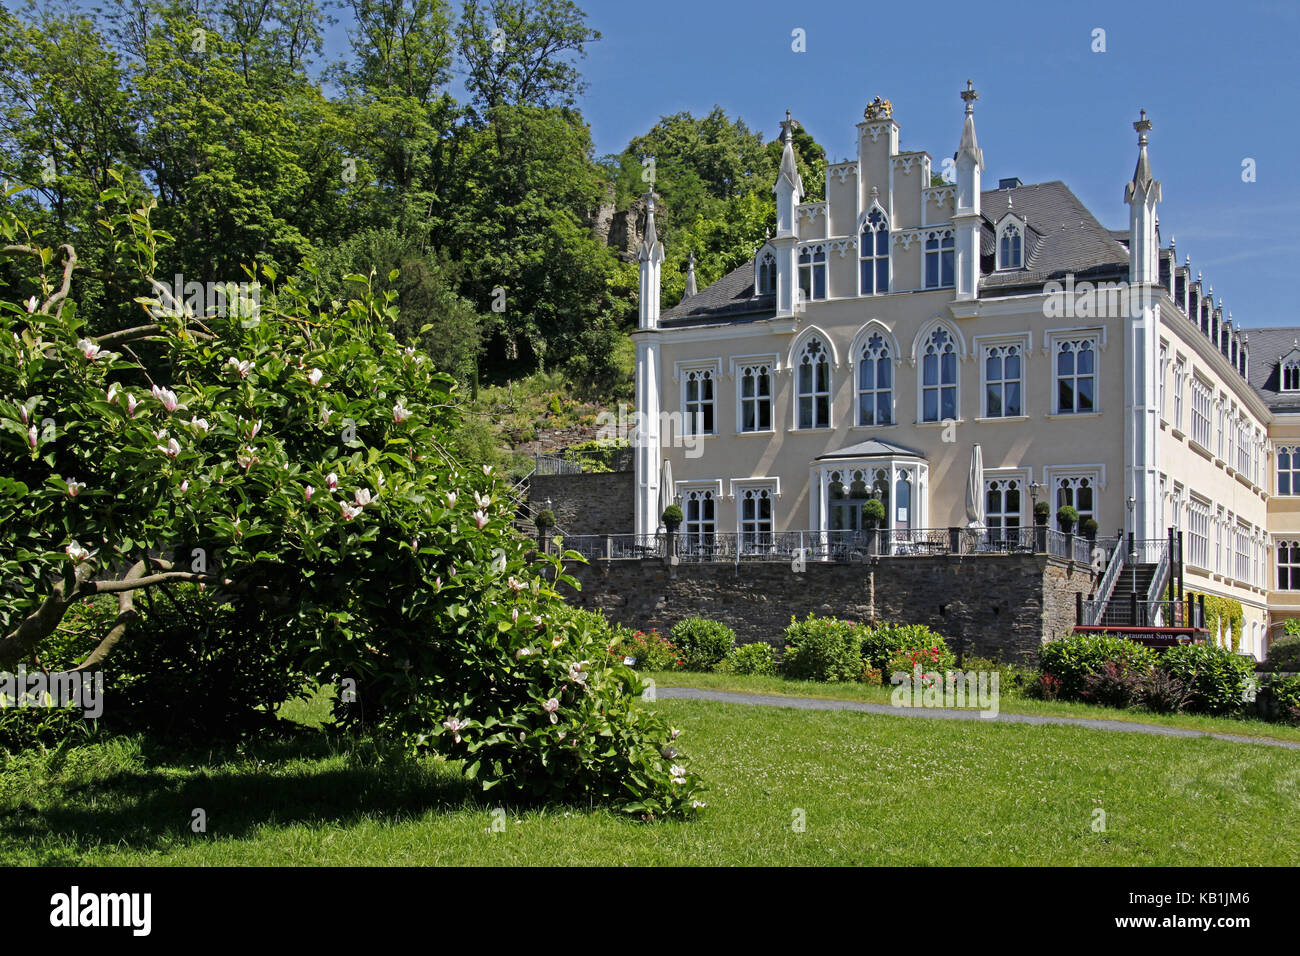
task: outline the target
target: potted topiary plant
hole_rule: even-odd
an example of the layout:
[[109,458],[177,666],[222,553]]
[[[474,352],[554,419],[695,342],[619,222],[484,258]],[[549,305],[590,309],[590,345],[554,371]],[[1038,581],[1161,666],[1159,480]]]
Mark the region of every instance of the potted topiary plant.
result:
[[555,517],[553,513],[550,509],[543,509],[536,514],[534,522],[538,532],[538,538],[539,546],[543,552],[547,552],[546,534],[549,529],[555,527]]
[[1045,501],[1035,503],[1033,510],[1034,519],[1036,525],[1043,526],[1047,524],[1050,514],[1050,504]]
[[1078,511],[1072,506],[1067,504],[1062,506],[1058,509],[1056,514],[1059,528],[1063,532],[1067,534],[1071,534],[1078,520]]
[[667,531],[667,552],[670,556],[675,555],[674,543],[676,532],[683,520],[683,512],[677,504],[671,504],[662,512],[661,519]]
[[1085,538],[1091,542],[1095,542],[1096,537],[1099,526],[1095,519],[1089,517],[1080,522],[1079,527],[1082,534]]
[[873,555],[879,552],[879,529],[884,527],[886,522],[886,510],[882,501],[876,498],[872,498],[864,503],[862,510],[863,523],[869,534],[868,539],[870,543],[870,551]]

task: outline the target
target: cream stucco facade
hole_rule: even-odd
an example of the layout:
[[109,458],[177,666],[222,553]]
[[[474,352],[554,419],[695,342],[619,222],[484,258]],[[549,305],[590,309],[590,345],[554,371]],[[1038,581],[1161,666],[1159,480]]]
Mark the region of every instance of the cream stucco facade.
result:
[[1279,592],[1271,545],[1279,533],[1294,535],[1300,561],[1300,498],[1278,498],[1273,445],[1285,438],[1300,448],[1300,411],[1279,415],[1248,379],[1248,343],[1170,248],[1161,248],[1157,222],[1160,185],[1151,175],[1145,113],[1139,121],[1138,167],[1124,190],[1130,229],[1108,231],[1061,182],[982,189],[984,158],[976,138],[970,85],[950,182],[935,183],[929,154],[898,149],[898,127],[887,104],[872,104],[857,127],[858,157],[826,168],[825,202],[805,203],[788,130],[776,195],[777,231],[748,264],[665,311],[658,302],[661,250],[650,210],[642,253],[642,304],[637,332],[636,532],[655,533],[664,502],[675,499],[686,513],[685,534],[838,530],[860,527],[862,504],[877,487],[891,529],[940,529],[968,525],[967,489],[974,445],[983,457],[982,519],[991,530],[1029,527],[1034,499],[1073,506],[1105,535],[1132,531],[1138,540],[1162,539],[1171,526],[1183,531],[1187,588],[1236,598],[1245,610],[1243,649],[1261,655],[1271,614],[1300,613],[1300,592]]

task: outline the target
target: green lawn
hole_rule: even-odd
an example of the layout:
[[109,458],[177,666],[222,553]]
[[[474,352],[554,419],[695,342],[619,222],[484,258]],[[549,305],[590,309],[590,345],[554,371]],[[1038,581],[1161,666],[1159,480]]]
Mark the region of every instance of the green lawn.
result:
[[[1300,741],[1300,728],[1259,720],[1189,714],[1161,715],[1138,709],[1120,709],[1077,702],[1036,700],[1002,693],[999,700],[999,712],[1059,717],[1099,719],[1153,724],[1199,731],[1265,739]],[[781,677],[764,677],[695,672],[674,671],[670,672],[648,672],[644,675],[663,687],[689,687],[771,695],[859,701],[888,705],[893,687],[853,683],[825,683],[789,680]]]
[[[504,832],[493,832],[492,801],[478,799],[451,766],[433,759],[405,767],[369,767],[329,750],[321,736],[308,730],[297,740],[184,758],[151,752],[135,741],[113,740],[75,748],[63,756],[27,754],[9,761],[0,774],[0,863],[101,865],[454,864],[994,864],[1295,865],[1300,863],[1300,753],[1208,739],[1178,739],[1068,727],[982,724],[662,699],[654,705],[685,731],[680,741],[710,785],[706,809],[696,821],[647,825],[583,807],[506,812]],[[311,723],[322,711],[320,697],[292,714]],[[193,809],[206,810],[208,833],[191,832]],[[1096,808],[1106,811],[1105,832],[1093,831]]]

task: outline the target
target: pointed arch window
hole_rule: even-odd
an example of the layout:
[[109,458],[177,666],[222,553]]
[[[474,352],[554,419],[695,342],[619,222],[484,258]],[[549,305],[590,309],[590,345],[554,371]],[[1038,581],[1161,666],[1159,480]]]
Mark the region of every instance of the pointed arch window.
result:
[[1018,269],[1022,267],[1023,261],[1023,237],[1019,226],[1014,223],[1007,223],[1001,231],[998,246],[998,269]]
[[827,258],[825,245],[818,245],[802,247],[799,254],[799,289],[803,301],[822,300],[827,299]]
[[860,295],[882,294],[889,292],[889,247],[890,237],[888,221],[880,209],[873,208],[867,218],[860,235]]
[[826,347],[819,338],[813,337],[808,340],[801,353],[795,370],[796,382],[797,427],[801,429],[830,428],[830,404],[831,386],[830,365]]
[[1289,359],[1282,365],[1281,376],[1281,390],[1287,392],[1300,391],[1300,359]]
[[957,418],[958,392],[957,351],[951,334],[945,328],[937,328],[929,335],[922,357],[922,393],[921,398],[922,422],[937,422]]
[[874,333],[867,338],[858,357],[858,426],[884,426],[894,424],[892,413],[893,404],[892,359],[890,345],[880,333]]
[[757,295],[775,294],[776,288],[776,258],[770,250],[764,252],[760,258],[758,270]]

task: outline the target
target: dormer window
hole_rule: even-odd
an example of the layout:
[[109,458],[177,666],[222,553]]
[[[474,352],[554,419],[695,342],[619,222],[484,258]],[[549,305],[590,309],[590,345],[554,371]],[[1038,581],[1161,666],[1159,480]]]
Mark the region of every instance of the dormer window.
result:
[[775,256],[770,250],[766,250],[760,255],[757,273],[757,295],[775,294],[777,265]]
[[1300,391],[1300,358],[1290,358],[1281,365],[1281,390],[1287,392]]
[[1022,267],[1022,236],[1019,228],[1014,225],[1008,225],[1003,231],[999,243],[999,261],[998,268],[1003,269],[1016,269]]
[[997,264],[996,269],[1001,270],[1019,269],[1024,267],[1024,223],[1013,213],[1008,212],[997,226],[996,234]]
[[884,213],[877,207],[873,207],[867,217],[860,234],[860,295],[882,294],[889,292],[889,225]]

